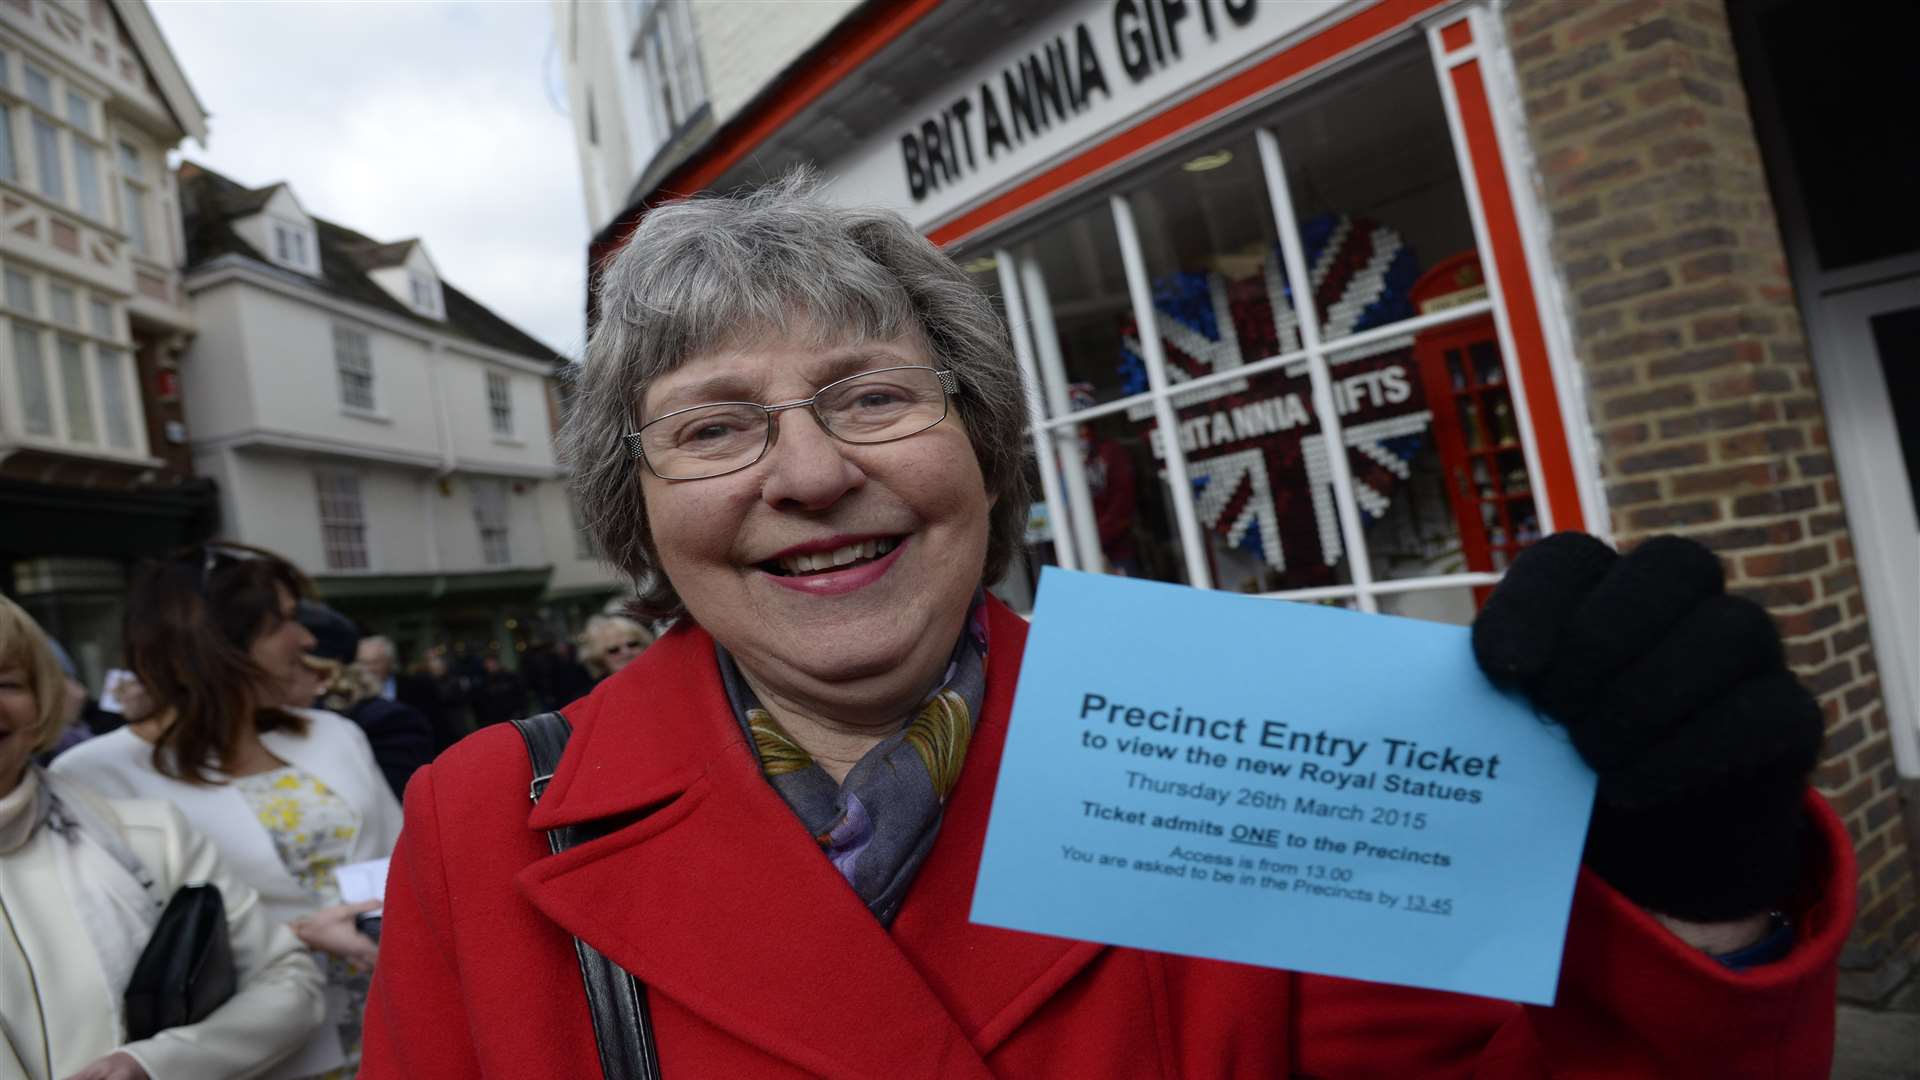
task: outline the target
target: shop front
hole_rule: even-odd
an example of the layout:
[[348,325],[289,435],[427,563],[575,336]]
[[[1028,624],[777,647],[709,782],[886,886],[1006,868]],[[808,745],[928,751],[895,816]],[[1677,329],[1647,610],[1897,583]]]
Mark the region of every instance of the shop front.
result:
[[1513,185],[1487,43],[1500,31],[1482,11],[1428,2],[1259,4],[1102,0],[1064,6],[1015,37],[967,39],[984,46],[857,145],[817,161],[837,198],[897,207],[952,252],[1001,305],[1036,397],[1032,431],[1041,494],[1028,561],[1000,591],[1023,607],[1043,563],[1464,623],[1516,552],[1555,528],[1605,529],[1591,468],[1579,465],[1583,427],[1540,305],[1522,223],[1532,211],[1524,185]]
[[685,160],[594,242],[594,261],[619,244],[651,200],[758,183],[797,163],[818,169],[833,199],[895,208],[949,252],[999,304],[1029,386],[1036,490],[1027,557],[996,590],[1025,610],[1044,564],[1466,624],[1517,553],[1545,534],[1575,528],[1628,544],[1665,531],[1692,536],[1721,555],[1731,589],[1765,606],[1781,626],[1789,659],[1828,712],[1827,756],[1815,778],[1851,829],[1860,857],[1861,918],[1844,988],[1871,1001],[1909,971],[1920,929],[1902,790],[1919,782],[1920,724],[1899,690],[1911,677],[1912,569],[1862,525],[1906,486],[1889,466],[1862,467],[1856,430],[1893,431],[1884,394],[1849,395],[1829,370],[1850,360],[1815,334],[1812,361],[1796,303],[1825,285],[1788,279],[1778,211],[1746,99],[1732,16],[1723,7],[1658,0],[1603,6],[1540,0],[1079,0],[1039,10],[1010,0],[869,5]]

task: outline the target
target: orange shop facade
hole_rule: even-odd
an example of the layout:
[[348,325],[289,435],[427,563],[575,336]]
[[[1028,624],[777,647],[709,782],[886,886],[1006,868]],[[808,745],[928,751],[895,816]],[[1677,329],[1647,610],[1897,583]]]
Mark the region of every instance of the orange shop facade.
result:
[[[1870,999],[1910,967],[1917,936],[1912,861],[1900,799],[1920,771],[1909,626],[1901,625],[1897,546],[1858,553],[1861,507],[1846,504],[1848,447],[1828,445],[1831,376],[1812,357],[1768,190],[1728,14],[1711,5],[1646,2],[1591,7],[1530,0],[1500,5],[1401,0],[1262,3],[1255,0],[1087,0],[996,22],[997,5],[867,5],[669,174],[658,193],[730,188],[806,160],[846,203],[893,206],[945,247],[1002,308],[1032,395],[1036,501],[1026,562],[998,590],[1021,606],[1045,563],[1464,624],[1517,552],[1554,530],[1581,529],[1622,544],[1663,531],[1693,534],[1723,554],[1732,587],[1753,594],[1781,620],[1796,666],[1829,707],[1829,757],[1818,780],[1844,813],[1862,857],[1862,924],[1848,958],[1850,995]],[[1730,227],[1699,218],[1698,163],[1726,159],[1729,168],[1704,180],[1707,201],[1752,198],[1763,210]],[[1653,123],[1672,109],[1657,93],[1673,71],[1691,72],[1701,122]],[[1731,164],[1744,163],[1756,180],[1734,183]]]

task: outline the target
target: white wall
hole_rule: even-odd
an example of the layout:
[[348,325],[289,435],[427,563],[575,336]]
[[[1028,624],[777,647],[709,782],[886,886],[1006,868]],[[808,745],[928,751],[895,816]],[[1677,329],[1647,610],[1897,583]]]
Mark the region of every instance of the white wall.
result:
[[449,478],[450,493],[432,501],[436,529],[445,572],[495,571],[548,565],[551,561],[545,532],[541,519],[541,482],[501,477],[507,488],[510,561],[505,565],[488,564],[482,559],[478,527],[473,514],[473,474],[461,473]]
[[246,359],[246,340],[242,320],[242,287],[228,286],[197,293],[194,302],[199,328],[183,358],[180,384],[186,423],[195,440],[214,440],[253,426],[256,422],[252,374]]
[[541,483],[538,495],[538,506],[548,554],[555,569],[549,583],[549,591],[557,592],[586,587],[621,583],[621,574],[596,558],[578,556],[569,497],[564,479]]
[[[460,469],[482,472],[494,469],[516,472],[540,471],[550,476],[555,466],[544,378],[451,348],[441,354],[440,392],[446,403],[451,448]],[[492,429],[487,388],[489,370],[507,377],[512,410],[513,435],[498,435]]]
[[692,0],[691,11],[705,72],[710,104],[717,124],[723,124],[748,103],[770,80],[789,66],[850,13],[861,6],[860,0],[815,0],[809,3],[743,4],[728,0]]

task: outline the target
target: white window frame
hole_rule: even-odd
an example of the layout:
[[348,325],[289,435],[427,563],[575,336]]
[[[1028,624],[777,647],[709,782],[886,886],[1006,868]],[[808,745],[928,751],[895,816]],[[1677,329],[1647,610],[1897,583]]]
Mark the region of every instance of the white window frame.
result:
[[[1071,410],[1067,397],[1068,376],[1053,327],[1052,309],[1040,264],[1015,253],[1017,245],[1074,216],[1070,208],[1053,209],[1041,223],[1016,226],[1017,233],[968,247],[994,253],[1018,361],[1029,384],[1041,390],[1032,403],[1031,433],[1042,474],[1043,497],[1056,531],[1055,556],[1066,568],[1102,568],[1104,561],[1077,441],[1081,423],[1141,406],[1152,408],[1160,433],[1176,432],[1177,398],[1212,385],[1253,377],[1304,362],[1309,370],[1315,418],[1327,445],[1345,445],[1340,416],[1333,405],[1330,357],[1428,329],[1492,314],[1504,328],[1505,312],[1496,286],[1487,298],[1324,341],[1312,290],[1294,290],[1301,348],[1176,384],[1169,379],[1152,290],[1128,192],[1145,174],[1137,173],[1119,182],[1119,191],[1107,197],[1149,381],[1149,390],[1083,409]],[[1343,584],[1263,593],[1274,598],[1342,603],[1367,612],[1379,611],[1381,597],[1422,591],[1490,585],[1500,580],[1499,572],[1470,572],[1375,580],[1360,508],[1346,454],[1327,454],[1331,488],[1349,581]],[[1213,589],[1206,538],[1199,525],[1188,466],[1178,438],[1163,435],[1164,469],[1189,584]],[[1279,141],[1270,123],[1252,130],[1289,281],[1310,280]],[[1444,56],[1435,36],[1430,48],[1478,250],[1488,259],[1487,227],[1467,159],[1459,108],[1444,80]],[[1523,395],[1510,336],[1500,334],[1500,347],[1513,383],[1523,453],[1531,476],[1544,483],[1528,409],[1539,404]],[[1542,536],[1553,531],[1550,500],[1540,497],[1535,504]],[[1169,149],[1146,167],[1152,169],[1178,153]]]
[[689,5],[671,0],[639,0],[633,7],[635,30],[629,54],[642,70],[645,97],[661,141],[668,139],[708,102],[701,59]]
[[[101,102],[91,91],[78,86],[55,69],[14,54],[0,53],[0,136],[5,142],[4,154],[0,154],[0,178],[14,183],[94,224],[112,227],[111,212],[107,189],[111,182]],[[44,100],[26,93],[29,73],[45,80],[47,92]],[[16,67],[20,71],[18,89],[13,81]]]
[[344,412],[365,415],[379,415],[377,377],[373,361],[372,336],[367,330],[335,322],[332,326],[333,355],[339,404]]
[[306,274],[317,274],[319,269],[316,231],[310,223],[269,214],[266,221],[270,247],[267,256],[274,263]]
[[430,274],[415,270],[409,270],[407,274],[411,305],[418,313],[437,318],[444,317],[440,282]]
[[[137,368],[115,302],[78,284],[9,263],[2,268],[8,288],[0,296],[0,429],[9,440],[66,452],[127,461],[150,462],[144,407]],[[28,370],[34,370],[46,407],[40,430],[34,430],[21,380]],[[54,297],[67,296],[73,307],[54,316]],[[29,366],[20,345],[32,342],[33,361]],[[77,428],[84,429],[91,437],[83,441]],[[74,398],[77,389],[85,400]]]
[[496,478],[472,478],[469,483],[472,506],[480,548],[481,563],[488,566],[506,566],[512,564],[511,515],[507,482]]
[[359,473],[346,469],[321,469],[315,471],[316,504],[325,566],[332,572],[365,572],[373,569],[367,526],[366,506]]
[[514,437],[514,415],[510,377],[504,373],[488,369],[485,373],[486,393],[491,430],[495,436],[510,439]]
[[145,168],[146,155],[143,147],[123,135],[116,136],[114,148],[114,163],[118,181],[120,226],[135,254],[150,258],[154,256],[155,246],[151,230],[153,215],[149,212],[151,191]]

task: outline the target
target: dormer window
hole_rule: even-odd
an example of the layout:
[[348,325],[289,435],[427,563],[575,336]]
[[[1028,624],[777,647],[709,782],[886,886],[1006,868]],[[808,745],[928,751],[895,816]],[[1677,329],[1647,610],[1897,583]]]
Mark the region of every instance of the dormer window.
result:
[[312,227],[304,223],[274,217],[268,220],[272,241],[272,258],[274,262],[303,273],[318,273],[317,245]]
[[408,273],[411,302],[411,306],[421,314],[437,318],[444,317],[441,289],[438,281],[429,275],[416,271]]

